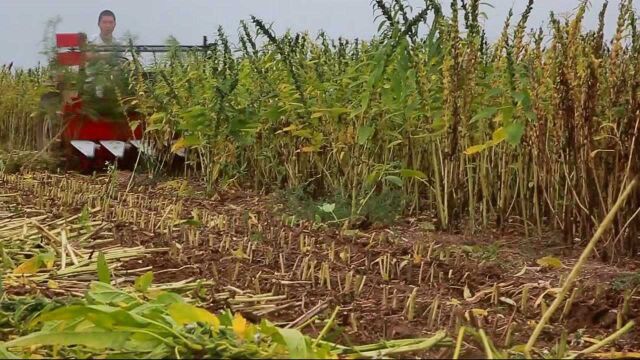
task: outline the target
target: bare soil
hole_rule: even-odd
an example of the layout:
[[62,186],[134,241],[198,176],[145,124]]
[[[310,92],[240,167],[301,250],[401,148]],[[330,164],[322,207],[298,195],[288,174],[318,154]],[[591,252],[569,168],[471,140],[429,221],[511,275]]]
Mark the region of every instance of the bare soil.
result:
[[[322,310],[316,313],[318,320],[304,327],[303,331],[311,335],[318,334],[336,306],[340,306],[336,329],[327,338],[344,344],[372,343],[380,340],[427,336],[445,328],[454,339],[460,326],[465,325],[483,329],[502,348],[525,343],[541,313],[550,303],[583,249],[581,243],[563,244],[556,233],[526,238],[518,225],[508,225],[502,232],[482,230],[474,234],[448,233],[427,230],[433,219],[428,215],[403,219],[392,226],[372,226],[368,229],[349,232],[306,221],[292,221],[278,198],[239,189],[229,189],[206,198],[197,184],[180,181],[153,182],[137,175],[127,193],[131,173],[119,172],[115,182],[114,211],[103,214],[113,225],[113,236],[122,246],[169,247],[170,251],[125,263],[124,269],[153,268],[156,282],[164,283],[196,278],[213,281],[215,285],[198,294],[213,311],[234,305],[233,299],[217,302],[212,294],[235,288],[237,296],[246,292],[285,295],[281,301],[259,314],[245,313],[248,319],[256,321],[262,317],[286,326],[322,303]],[[580,275],[571,305],[560,309],[540,339],[551,348],[565,331],[571,343],[578,348],[585,347],[615,331],[619,321],[640,320],[640,295],[630,296],[628,310],[621,315],[625,293],[640,285],[640,262],[636,259],[619,259],[616,264],[604,263],[594,255]],[[21,206],[37,207],[45,202],[55,217],[76,213],[92,201],[87,189],[107,189],[107,179],[68,174],[63,177],[35,173],[30,179],[63,190],[45,199],[39,199],[15,178],[0,180],[0,193],[20,193]],[[610,348],[617,351],[640,349],[640,330],[635,328]],[[536,260],[550,255],[562,261],[562,268],[542,267]],[[482,355],[477,344],[465,344],[466,354]],[[408,318],[411,294],[415,297],[412,321]],[[451,356],[450,350],[446,350],[433,356]],[[172,227],[161,225],[170,219],[177,224]],[[510,328],[510,343],[504,344]],[[149,224],[153,217],[155,226]]]

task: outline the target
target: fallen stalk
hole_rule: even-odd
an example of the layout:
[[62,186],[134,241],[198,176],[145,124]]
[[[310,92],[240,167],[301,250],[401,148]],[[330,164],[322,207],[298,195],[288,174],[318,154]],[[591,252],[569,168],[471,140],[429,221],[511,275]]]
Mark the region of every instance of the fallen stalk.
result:
[[635,321],[629,321],[625,326],[620,329],[599,342],[593,345],[566,358],[567,359],[574,359],[579,356],[583,355],[587,355],[592,353],[612,343],[622,336],[630,331],[635,325]]
[[612,223],[617,213],[624,203],[634,190],[639,180],[637,175],[629,184],[614,205],[600,225],[571,271],[559,293],[552,304],[543,315],[540,321],[536,326],[524,349],[525,356],[530,359],[531,357],[530,353],[544,326],[548,323],[550,319],[561,304],[576,278],[594,249],[599,239]]

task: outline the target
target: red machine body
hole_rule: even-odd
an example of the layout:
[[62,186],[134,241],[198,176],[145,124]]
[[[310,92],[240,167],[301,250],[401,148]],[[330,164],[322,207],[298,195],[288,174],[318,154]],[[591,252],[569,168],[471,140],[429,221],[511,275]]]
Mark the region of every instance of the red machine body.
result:
[[[63,131],[61,135],[62,144],[68,157],[73,163],[73,167],[78,167],[83,171],[88,171],[102,169],[108,163],[118,162],[125,165],[131,164],[132,157],[135,162],[143,132],[143,120],[135,113],[131,113],[120,119],[102,117],[92,118],[83,111],[83,100],[78,96],[73,94],[68,96],[63,96],[62,112],[63,116]],[[74,33],[56,34],[57,55],[56,59],[59,65],[83,68],[86,62],[86,54],[82,49],[86,43],[86,39],[82,34]]]
[[[79,166],[81,170],[87,171],[104,168],[106,163],[116,161],[120,165],[130,166],[134,164],[139,150],[153,156],[151,145],[141,143],[142,136],[144,131],[144,121],[137,112],[131,112],[117,119],[97,116],[97,118],[88,115],[84,110],[85,105],[82,98],[76,94],[63,91],[63,103],[62,110],[64,122],[64,129],[61,136],[62,144],[67,154],[71,167]],[[58,33],[56,37],[56,61],[58,65],[73,68],[80,70],[84,68],[88,57],[86,35],[81,33]],[[139,53],[165,53],[177,47],[172,45],[131,45],[127,47]],[[209,47],[206,36],[203,36],[203,46],[189,45],[176,46],[181,50],[190,51],[194,50],[206,52]],[[99,46],[91,50],[97,53],[122,52],[122,46]],[[183,158],[185,154],[183,148],[174,155]]]

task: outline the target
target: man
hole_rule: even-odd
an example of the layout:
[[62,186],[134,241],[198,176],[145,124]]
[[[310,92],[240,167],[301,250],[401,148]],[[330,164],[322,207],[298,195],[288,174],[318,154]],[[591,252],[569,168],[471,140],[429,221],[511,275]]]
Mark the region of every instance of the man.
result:
[[100,13],[98,21],[98,25],[100,29],[100,33],[92,37],[89,42],[95,45],[120,45],[118,41],[114,38],[113,33],[116,26],[116,18],[114,13],[110,10],[104,10]]
[[[90,83],[95,83],[95,94],[100,98],[104,98],[107,85],[114,81],[113,66],[114,54],[89,51],[87,53],[87,59],[90,60],[90,65],[87,70],[88,79],[86,80]],[[104,10],[99,14],[98,25],[100,29],[100,33],[92,37],[89,41],[89,46],[117,46],[122,45],[117,41],[113,35],[116,25],[116,15],[110,10]]]
[[[90,46],[116,46],[121,45],[119,41],[112,36],[116,26],[116,18],[114,13],[110,10],[104,10],[99,14],[98,25],[100,29],[100,33],[91,37],[88,42]],[[89,51],[87,54],[87,60],[106,60],[111,57],[107,54],[102,53],[102,54]]]

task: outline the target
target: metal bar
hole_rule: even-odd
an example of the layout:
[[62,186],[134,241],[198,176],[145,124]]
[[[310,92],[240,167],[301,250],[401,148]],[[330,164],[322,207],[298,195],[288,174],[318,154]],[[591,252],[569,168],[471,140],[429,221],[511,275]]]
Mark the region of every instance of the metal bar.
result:
[[147,52],[151,53],[162,52],[167,52],[173,49],[177,49],[185,51],[188,50],[207,50],[210,46],[186,45],[175,46],[157,45],[136,45],[132,47],[130,46],[99,46],[91,47],[84,49],[76,47],[70,47],[66,48],[67,51],[76,52],[85,50],[86,51],[99,52],[97,53],[108,52],[127,52],[133,49],[137,52]]

